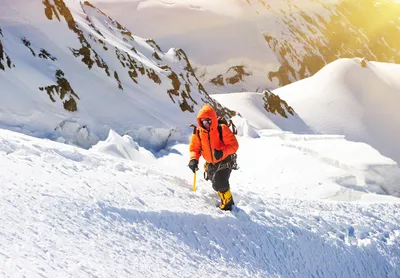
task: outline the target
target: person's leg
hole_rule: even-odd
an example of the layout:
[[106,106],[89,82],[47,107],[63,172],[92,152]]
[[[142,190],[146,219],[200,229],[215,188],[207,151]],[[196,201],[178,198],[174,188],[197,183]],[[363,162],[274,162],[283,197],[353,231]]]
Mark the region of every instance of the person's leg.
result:
[[214,179],[212,182],[213,189],[217,192],[221,199],[221,201],[220,208],[224,210],[231,210],[233,204],[234,204],[232,196],[230,190],[229,180],[232,169],[226,168],[215,173]]
[[219,171],[215,173],[214,178],[212,181],[212,186],[215,191],[217,191],[224,192],[230,188],[229,180],[231,172],[231,169],[227,168],[220,170]]

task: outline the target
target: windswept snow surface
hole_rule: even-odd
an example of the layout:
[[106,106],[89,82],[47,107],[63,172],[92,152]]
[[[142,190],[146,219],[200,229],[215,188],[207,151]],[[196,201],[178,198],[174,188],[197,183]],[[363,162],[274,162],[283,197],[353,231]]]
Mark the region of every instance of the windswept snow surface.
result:
[[[157,159],[150,160],[147,152],[137,148],[132,140],[111,131],[107,141],[87,150],[51,141],[36,138],[0,129],[0,166],[2,170],[0,192],[0,277],[221,277],[400,277],[400,204],[398,198],[367,192],[368,187],[347,189],[353,192],[353,202],[322,200],[342,186],[338,180],[351,178],[345,170],[322,161],[311,153],[285,146],[285,133],[275,136],[260,132],[260,138],[240,137],[239,161],[241,169],[232,173],[231,188],[239,210],[232,213],[219,211],[214,205],[217,199],[210,185],[201,178],[201,171],[197,176],[198,191],[191,192],[193,175],[187,167],[188,145],[174,145]],[[130,149],[131,155],[124,154],[124,150]],[[382,159],[376,152],[375,160]],[[148,157],[147,161],[141,161],[141,157]],[[260,157],[255,161],[254,152]]]
[[313,76],[273,91],[288,103],[305,123],[316,133],[345,135],[349,140],[365,142],[373,147],[383,154],[400,163],[400,111],[398,107],[400,100],[400,65],[374,62],[368,62],[365,68],[360,66],[361,59],[340,59],[326,66]]

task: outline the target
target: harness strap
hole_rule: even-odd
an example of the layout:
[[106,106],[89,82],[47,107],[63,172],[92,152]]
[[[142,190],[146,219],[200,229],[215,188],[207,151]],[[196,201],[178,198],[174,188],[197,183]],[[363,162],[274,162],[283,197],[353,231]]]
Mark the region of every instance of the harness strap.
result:
[[219,162],[215,164],[210,163],[206,162],[205,167],[204,177],[207,181],[209,178],[209,174],[211,174],[211,179],[214,183],[216,173],[221,170],[226,169],[228,168],[233,170],[237,169],[236,158],[235,154],[231,154],[233,155],[230,155],[222,161]]

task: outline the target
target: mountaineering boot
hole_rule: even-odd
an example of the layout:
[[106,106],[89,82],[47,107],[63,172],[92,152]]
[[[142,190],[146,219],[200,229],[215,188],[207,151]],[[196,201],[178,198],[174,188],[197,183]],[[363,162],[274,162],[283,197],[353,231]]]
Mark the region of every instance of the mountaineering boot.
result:
[[234,205],[234,202],[229,188],[227,191],[223,192],[217,191],[218,194],[221,199],[221,203],[219,206],[220,209],[223,210],[232,210],[232,205]]

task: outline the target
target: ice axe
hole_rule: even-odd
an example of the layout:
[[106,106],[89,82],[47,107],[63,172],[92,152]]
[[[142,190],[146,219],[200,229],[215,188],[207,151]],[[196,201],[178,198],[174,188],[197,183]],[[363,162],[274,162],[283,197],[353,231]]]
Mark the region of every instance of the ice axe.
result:
[[198,168],[197,168],[195,172],[194,170],[194,179],[192,187],[192,191],[195,192],[196,190],[196,175]]
[[[194,179],[192,187],[192,191],[195,192],[196,190],[196,172],[198,169],[197,167],[194,172]],[[196,134],[197,130],[197,128],[194,124],[190,124],[190,127],[194,128],[193,129],[193,134]]]

